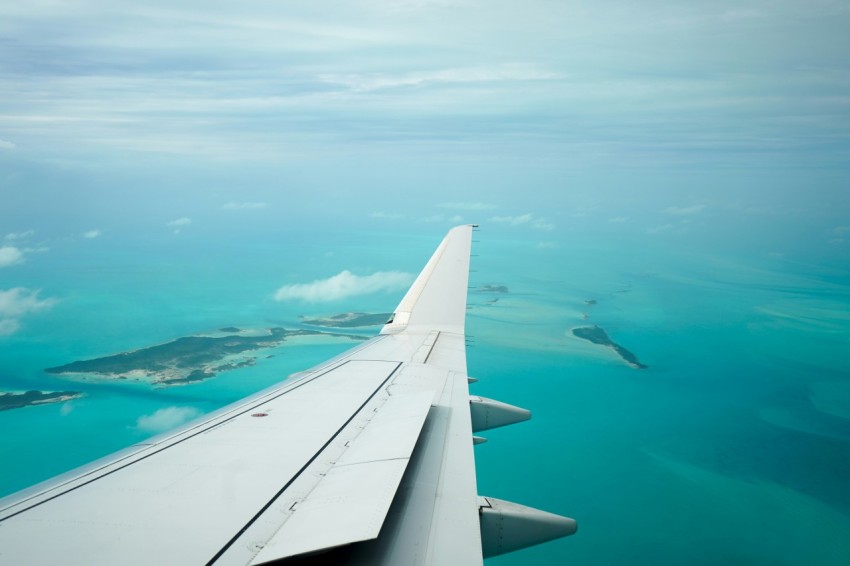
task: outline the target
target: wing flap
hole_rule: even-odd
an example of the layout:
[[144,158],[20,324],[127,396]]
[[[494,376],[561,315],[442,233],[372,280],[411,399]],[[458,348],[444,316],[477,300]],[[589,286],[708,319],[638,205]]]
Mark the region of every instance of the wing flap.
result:
[[380,531],[405,470],[431,405],[432,395],[426,392],[390,396],[325,476],[304,500],[296,503],[289,518],[264,546],[251,563],[256,566],[284,558],[376,538]]
[[[100,548],[120,542],[120,553],[126,564],[173,563],[201,563],[209,560],[224,543],[247,524],[268,501],[276,499],[287,484],[309,473],[303,463],[315,460],[318,467],[325,464],[318,458],[329,441],[348,427],[367,401],[385,386],[400,364],[394,362],[367,360],[350,360],[258,403],[249,403],[223,421],[214,420],[188,437],[131,462],[106,468],[83,483],[72,483],[50,498],[31,500],[28,507],[5,519],[0,530],[0,563],[61,563],[64,552],[71,547],[77,556],[88,556],[87,563],[112,563],[118,554],[96,552]],[[62,545],[18,545],[10,542],[27,536],[47,540],[65,540]],[[171,535],[189,528],[204,532],[205,537]]]

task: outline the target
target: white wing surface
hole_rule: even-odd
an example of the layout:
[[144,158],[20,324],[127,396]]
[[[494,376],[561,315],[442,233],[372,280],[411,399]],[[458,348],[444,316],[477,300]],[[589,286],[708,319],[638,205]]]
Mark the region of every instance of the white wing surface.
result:
[[575,521],[476,494],[473,432],[530,418],[529,412],[481,397],[469,397],[464,330],[472,226],[459,226],[446,236],[379,336],[323,364],[214,413],[171,434],[158,437],[66,475],[0,500],[0,564],[259,564],[299,562],[382,564],[480,564],[484,558],[575,532]]

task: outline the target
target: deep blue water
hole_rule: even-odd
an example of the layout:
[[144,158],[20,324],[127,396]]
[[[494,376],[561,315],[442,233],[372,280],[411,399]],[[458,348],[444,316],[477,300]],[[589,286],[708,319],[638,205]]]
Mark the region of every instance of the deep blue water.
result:
[[[485,230],[476,237],[470,286],[506,285],[509,294],[470,292],[468,366],[479,380],[472,392],[533,409],[532,421],[486,433],[489,443],[476,447],[479,492],[578,518],[578,535],[492,560],[493,564],[563,563],[578,564],[850,564],[850,442],[850,269],[828,258],[785,258],[759,250],[628,243],[611,238],[560,239],[554,247]],[[68,403],[0,412],[0,496],[145,438],[151,431],[139,427],[139,418],[173,406],[189,415],[215,409],[350,347],[349,342],[295,343],[281,347],[275,357],[196,385],[165,389],[122,383],[76,383],[44,374],[45,367],[141,347],[226,326],[297,326],[299,315],[324,315],[347,311],[390,312],[404,293],[382,292],[324,304],[278,303],[271,298],[279,285],[313,281],[348,269],[363,275],[383,270],[419,271],[443,233],[400,236],[374,232],[339,232],[303,240],[293,235],[281,245],[215,239],[93,241],[87,247],[56,243],[50,251],[6,270],[1,288],[24,286],[60,300],[53,308],[23,318],[21,331],[0,340],[0,387],[7,389],[83,390],[87,397]],[[650,368],[638,371],[623,363],[613,351],[570,336],[570,328],[596,323]]]

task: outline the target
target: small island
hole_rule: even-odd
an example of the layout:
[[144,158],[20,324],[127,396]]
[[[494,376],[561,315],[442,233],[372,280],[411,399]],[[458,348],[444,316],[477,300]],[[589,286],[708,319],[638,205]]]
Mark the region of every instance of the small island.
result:
[[379,313],[375,314],[356,312],[348,312],[327,317],[307,318],[302,316],[302,323],[306,325],[334,328],[352,328],[378,326],[385,325],[392,315],[392,313]]
[[243,330],[233,327],[219,329],[222,334],[189,336],[146,348],[88,360],[75,361],[64,365],[45,369],[48,374],[71,374],[121,380],[145,381],[157,386],[185,385],[215,377],[218,373],[256,364],[256,357],[249,355],[255,351],[277,347],[288,338],[302,336],[330,336],[351,339],[358,338],[339,334],[333,334],[307,329],[289,330],[279,327],[257,330]]
[[84,393],[73,391],[47,392],[33,390],[24,392],[0,392],[0,410],[8,410],[25,407],[52,403],[56,403],[68,401],[82,397]]
[[631,366],[636,369],[647,369],[648,367],[640,362],[635,354],[616,343],[611,340],[604,329],[596,325],[587,327],[580,327],[572,329],[572,334],[577,337],[591,342],[598,345],[609,347],[616,351],[619,356]]

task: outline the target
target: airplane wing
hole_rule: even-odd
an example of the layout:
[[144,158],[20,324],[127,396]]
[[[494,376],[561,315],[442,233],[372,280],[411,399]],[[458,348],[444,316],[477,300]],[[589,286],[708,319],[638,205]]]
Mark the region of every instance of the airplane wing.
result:
[[0,501],[0,564],[176,564],[255,565],[275,563],[434,564],[481,564],[481,559],[576,532],[576,521],[477,494],[473,450],[474,432],[531,418],[528,411],[481,397],[469,397],[464,331],[472,226],[458,226],[449,232],[379,335],[333,359],[187,425]]

